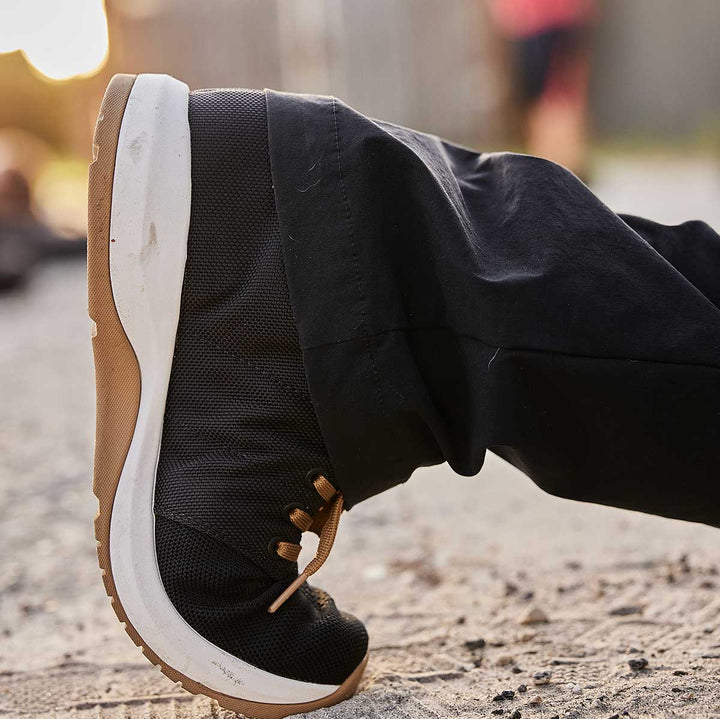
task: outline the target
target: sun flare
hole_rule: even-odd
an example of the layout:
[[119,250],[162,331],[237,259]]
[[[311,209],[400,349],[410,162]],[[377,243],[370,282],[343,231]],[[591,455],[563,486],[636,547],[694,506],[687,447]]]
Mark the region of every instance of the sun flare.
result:
[[0,0],[0,53],[21,51],[32,66],[45,77],[54,80],[61,80],[92,75],[104,65],[108,52],[108,28],[103,0]]

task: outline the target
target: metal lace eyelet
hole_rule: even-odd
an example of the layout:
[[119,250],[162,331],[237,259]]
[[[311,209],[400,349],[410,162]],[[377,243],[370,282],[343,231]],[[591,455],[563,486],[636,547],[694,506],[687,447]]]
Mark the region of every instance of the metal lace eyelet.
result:
[[307,512],[309,511],[299,502],[291,502],[284,507],[283,512],[284,517],[289,520],[291,515],[294,510],[299,510]]
[[321,475],[327,477],[327,474],[325,470],[321,468],[315,468],[309,471],[308,471],[305,477],[305,482],[310,488],[314,490],[314,481]]
[[270,556],[275,558],[279,557],[277,551],[277,547],[280,542],[285,540],[281,538],[276,536],[271,539],[268,545],[268,552]]

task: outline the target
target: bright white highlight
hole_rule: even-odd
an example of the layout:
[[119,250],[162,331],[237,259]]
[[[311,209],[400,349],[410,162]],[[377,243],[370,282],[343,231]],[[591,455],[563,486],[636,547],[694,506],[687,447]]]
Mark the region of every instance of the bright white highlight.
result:
[[97,72],[105,63],[108,52],[108,29],[103,0],[0,0],[0,54],[20,50],[32,66],[44,76],[53,80],[63,80],[91,75]]

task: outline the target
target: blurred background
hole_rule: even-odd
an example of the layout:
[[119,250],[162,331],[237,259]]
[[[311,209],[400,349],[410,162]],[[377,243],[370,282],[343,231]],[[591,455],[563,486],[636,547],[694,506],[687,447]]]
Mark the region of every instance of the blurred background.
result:
[[[103,0],[0,0],[0,714],[40,717],[184,717],[186,697],[142,662],[107,608],[95,562],[91,525],[96,503],[90,491],[93,425],[93,378],[86,301],[84,258],[87,170],[96,115],[105,86],[113,73],[168,72],[195,88],[254,87],[336,95],[366,114],[437,134],[480,150],[512,149],[542,155],[570,166],[611,208],[670,223],[699,218],[720,229],[720,2],[716,0]],[[319,580],[347,608],[367,621],[373,637],[370,684],[346,717],[397,715],[417,717],[478,716],[477,697],[512,685],[509,674],[549,668],[581,691],[548,688],[543,700],[546,711],[583,710],[566,716],[607,716],[624,708],[639,716],[719,716],[716,661],[720,610],[716,589],[718,534],[711,529],[551,498],[502,462],[491,457],[479,480],[454,478],[445,466],[421,471],[414,480],[355,508],[344,521],[333,558]],[[668,674],[644,674],[642,685],[625,684],[623,651],[662,653]],[[537,601],[551,622],[518,635],[516,619]],[[467,653],[480,636],[488,639],[484,659]],[[219,716],[205,704],[193,704],[190,716]],[[682,706],[702,701],[703,712],[683,714]],[[611,679],[620,699],[608,700]],[[596,711],[586,715],[591,695]]]
[[[336,95],[366,114],[431,132],[482,150],[515,149],[547,156],[569,167],[584,179],[601,181],[604,160],[656,154],[700,157],[704,177],[720,149],[720,42],[720,3],[712,0],[455,0],[191,0],[3,0],[0,11],[0,171],[16,169],[28,180],[33,212],[65,237],[84,232],[84,186],[95,116],[105,85],[114,72],[167,72],[184,80],[192,87],[258,87]],[[0,185],[2,196],[22,194],[21,178],[5,176]]]

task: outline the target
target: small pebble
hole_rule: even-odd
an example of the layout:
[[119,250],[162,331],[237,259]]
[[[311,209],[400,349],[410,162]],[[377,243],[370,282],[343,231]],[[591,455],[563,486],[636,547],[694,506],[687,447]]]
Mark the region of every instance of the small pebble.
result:
[[476,651],[485,647],[487,642],[482,638],[477,638],[479,639],[465,641],[464,644],[465,648],[471,651]]
[[676,670],[672,672],[674,676],[684,676],[688,675],[688,672],[686,671],[680,670]]
[[577,695],[582,694],[582,689],[579,684],[574,684],[571,689],[572,693]]
[[636,605],[627,605],[623,606],[620,606],[610,610],[609,613],[610,616],[627,616],[639,614],[643,614],[643,607]]
[[544,623],[549,623],[549,618],[543,610],[536,606],[528,609],[518,620],[519,624],[524,625],[530,625]]
[[491,714],[496,715],[500,715],[504,714],[505,710],[503,709],[494,709],[496,710],[492,710]]
[[500,655],[496,661],[496,666],[502,667],[503,666],[507,666],[515,663],[515,658],[510,655]]
[[552,677],[552,672],[548,671],[537,671],[533,676],[533,683],[536,685],[541,685],[548,684]]
[[633,659],[628,661],[628,664],[631,670],[636,671],[640,671],[644,669],[648,666],[648,660],[645,658],[640,658],[638,659]]
[[530,705],[539,705],[543,703],[543,698],[539,695],[537,695],[531,699],[528,703]]
[[527,689],[527,685],[523,684],[522,684],[517,687],[517,691],[520,693],[526,693],[528,688]]
[[511,668],[511,672],[514,674],[518,674],[522,673],[523,670],[519,667],[518,666],[514,666]]
[[510,719],[521,719],[522,715],[520,711],[516,709],[510,716]]

